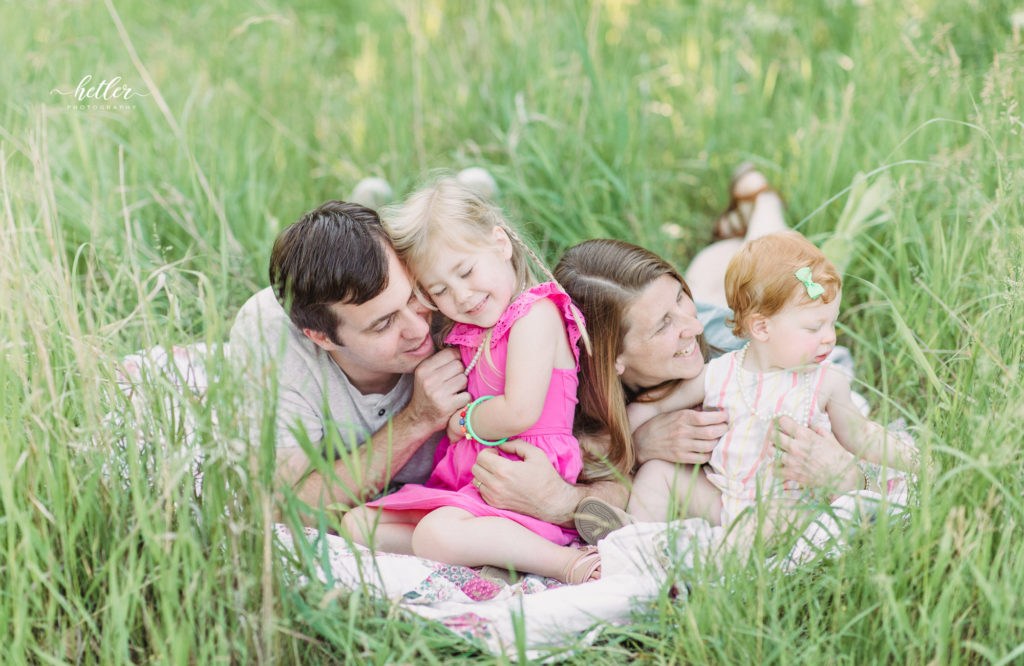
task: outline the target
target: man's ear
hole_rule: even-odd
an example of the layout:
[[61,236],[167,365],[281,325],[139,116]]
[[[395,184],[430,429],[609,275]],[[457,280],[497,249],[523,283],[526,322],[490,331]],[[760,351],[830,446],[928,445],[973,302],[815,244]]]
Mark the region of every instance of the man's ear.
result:
[[747,328],[751,338],[763,342],[768,342],[770,325],[769,319],[758,313],[750,314]]
[[503,258],[507,260],[511,259],[513,252],[512,241],[505,229],[498,225],[495,225],[492,231],[492,237],[500,250]]
[[338,347],[325,333],[306,328],[301,330],[305,336],[309,338],[312,342],[325,351],[330,351]]

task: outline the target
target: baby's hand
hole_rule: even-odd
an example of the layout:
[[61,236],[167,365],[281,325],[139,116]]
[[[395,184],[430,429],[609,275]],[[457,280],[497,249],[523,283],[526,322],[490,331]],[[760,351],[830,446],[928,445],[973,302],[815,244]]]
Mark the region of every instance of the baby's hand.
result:
[[465,408],[463,407],[453,413],[448,422],[447,431],[447,435],[450,442],[453,443],[457,442],[465,438],[460,424],[461,414]]

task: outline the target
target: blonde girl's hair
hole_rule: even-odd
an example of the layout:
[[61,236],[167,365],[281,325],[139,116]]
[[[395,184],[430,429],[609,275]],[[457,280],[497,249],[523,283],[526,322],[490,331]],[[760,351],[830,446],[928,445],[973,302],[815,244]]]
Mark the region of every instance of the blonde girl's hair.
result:
[[[453,248],[470,251],[492,248],[495,244],[492,235],[494,227],[500,227],[509,237],[512,247],[511,261],[517,281],[517,294],[538,283],[529,260],[550,280],[557,283],[550,271],[509,222],[500,209],[452,177],[444,177],[433,184],[413,193],[399,205],[385,210],[381,218],[398,255],[412,270],[433,260],[442,248]],[[573,312],[585,348],[590,353],[590,342],[583,320]],[[417,295],[429,305],[430,301],[417,282]]]
[[[605,455],[584,451],[584,478],[592,480],[630,474],[637,462],[626,412],[627,402],[659,400],[683,380],[673,380],[635,392],[628,390],[622,383],[615,369],[616,358],[623,353],[623,342],[628,329],[625,319],[626,310],[647,287],[658,278],[666,275],[676,280],[692,300],[692,295],[684,280],[670,264],[657,255],[641,247],[613,239],[598,239],[583,242],[567,250],[554,270],[555,275],[581,310],[591,330],[596,332],[593,341],[593,353],[581,362],[579,401],[574,425],[579,433],[609,437],[609,444]],[[704,359],[708,359],[708,349],[702,334],[698,339]]]
[[816,301],[809,297],[805,285],[794,275],[800,268],[809,267],[812,272],[812,280],[820,284],[824,289],[820,302],[829,303],[838,296],[842,283],[841,276],[835,267],[815,245],[798,232],[789,230],[766,235],[744,244],[731,260],[726,270],[725,283],[726,300],[734,315],[726,321],[737,337],[748,337],[750,320],[754,313],[770,318],[789,304],[809,304]]

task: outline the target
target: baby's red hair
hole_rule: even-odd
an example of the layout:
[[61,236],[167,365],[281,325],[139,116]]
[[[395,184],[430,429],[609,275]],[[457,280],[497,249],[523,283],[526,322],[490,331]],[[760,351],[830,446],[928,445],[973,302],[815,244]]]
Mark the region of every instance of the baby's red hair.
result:
[[840,274],[819,249],[797,231],[785,231],[767,235],[744,244],[729,262],[725,277],[725,290],[727,302],[734,314],[729,322],[736,337],[748,337],[750,318],[755,313],[768,318],[790,304],[808,304],[815,302],[808,296],[806,286],[794,276],[797,270],[808,266],[812,272],[812,279],[825,289],[820,301],[828,303],[838,296],[842,283]]

